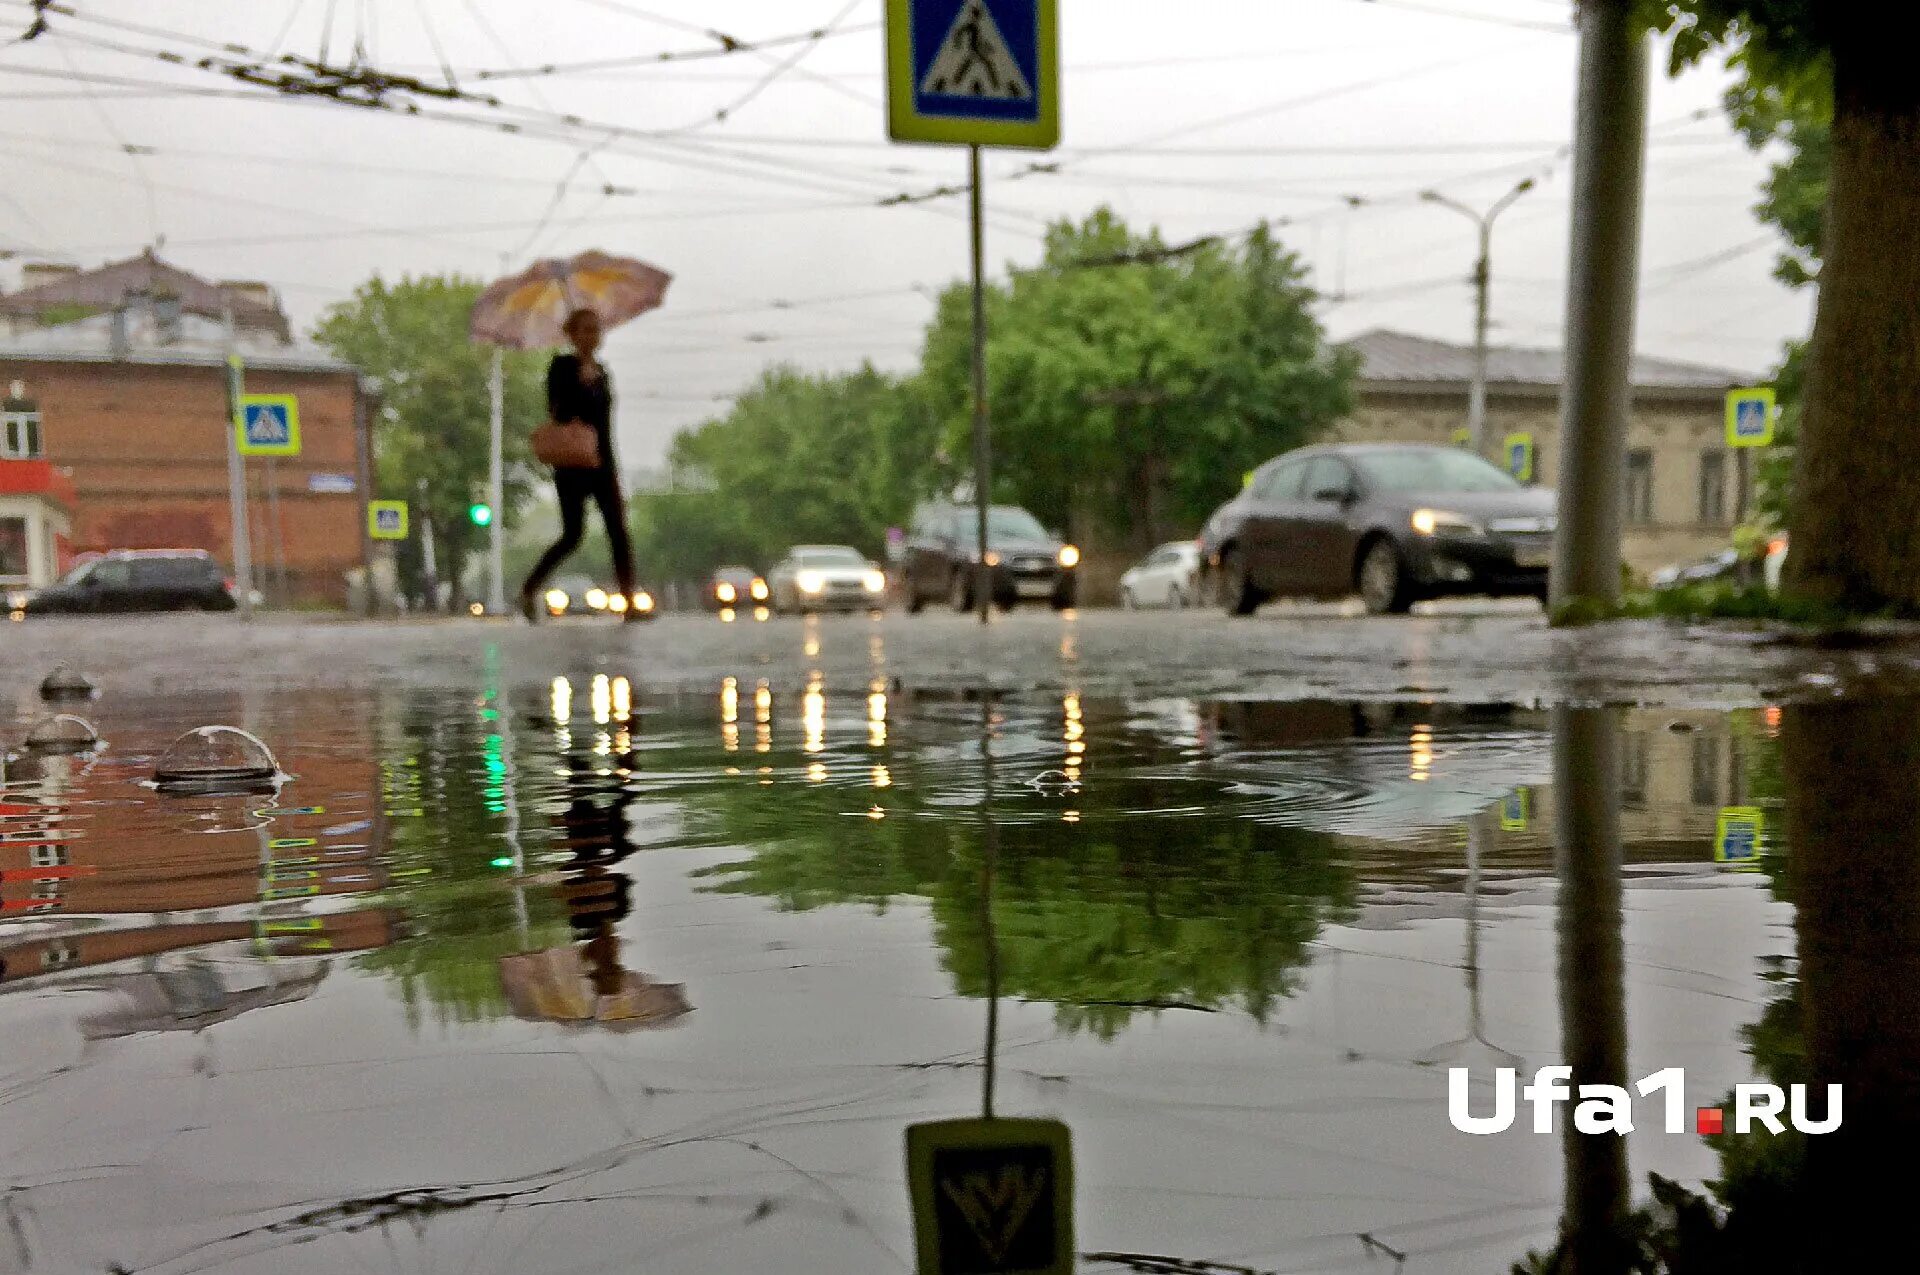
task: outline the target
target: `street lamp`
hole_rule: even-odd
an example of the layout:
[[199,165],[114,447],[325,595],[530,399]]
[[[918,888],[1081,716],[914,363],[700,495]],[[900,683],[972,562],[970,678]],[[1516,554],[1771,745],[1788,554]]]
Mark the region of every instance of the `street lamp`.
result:
[[1474,276],[1476,295],[1473,375],[1470,388],[1468,429],[1471,448],[1477,455],[1486,456],[1486,376],[1491,266],[1490,258],[1493,223],[1500,213],[1535,186],[1535,179],[1530,177],[1523,180],[1497,201],[1484,213],[1433,190],[1420,192],[1420,200],[1462,213],[1477,225],[1479,250]]

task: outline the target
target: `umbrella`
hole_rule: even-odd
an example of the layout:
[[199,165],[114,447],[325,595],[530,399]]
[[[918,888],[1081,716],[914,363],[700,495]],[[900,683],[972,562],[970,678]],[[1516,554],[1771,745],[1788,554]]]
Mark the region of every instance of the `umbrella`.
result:
[[600,991],[587,962],[577,948],[567,947],[507,956],[498,959],[502,983],[512,1010],[519,1018],[625,1030],[667,1025],[692,1009],[680,984],[656,983],[638,972],[618,971],[617,990]]
[[490,285],[475,304],[469,330],[474,340],[513,349],[528,350],[565,345],[566,338],[562,326],[573,310],[592,309],[609,329],[662,305],[672,275],[644,262],[591,250],[572,258],[545,259]]

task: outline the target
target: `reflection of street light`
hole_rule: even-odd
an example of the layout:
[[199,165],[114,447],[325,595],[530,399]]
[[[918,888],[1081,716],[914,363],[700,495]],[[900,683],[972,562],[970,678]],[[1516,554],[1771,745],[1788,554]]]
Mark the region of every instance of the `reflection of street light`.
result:
[[1491,267],[1490,258],[1493,223],[1500,213],[1535,186],[1535,179],[1530,177],[1523,180],[1483,213],[1434,190],[1420,192],[1420,199],[1458,212],[1475,222],[1478,230],[1478,255],[1474,276],[1476,293],[1473,373],[1470,388],[1468,428],[1472,450],[1483,457],[1486,452],[1486,407],[1487,345]]
[[1468,858],[1466,901],[1466,923],[1467,939],[1465,959],[1469,1009],[1468,1033],[1465,1037],[1436,1046],[1413,1060],[1419,1065],[1430,1066],[1454,1062],[1476,1043],[1489,1053],[1493,1067],[1505,1066],[1519,1069],[1523,1061],[1520,1056],[1492,1044],[1484,1035],[1480,995],[1479,958],[1479,927],[1477,904],[1481,847],[1489,832],[1490,813],[1483,811],[1466,822]]

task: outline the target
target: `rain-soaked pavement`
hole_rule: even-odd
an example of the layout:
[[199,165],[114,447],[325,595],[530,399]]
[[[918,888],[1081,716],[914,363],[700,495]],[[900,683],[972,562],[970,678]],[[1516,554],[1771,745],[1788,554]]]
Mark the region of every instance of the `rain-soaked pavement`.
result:
[[[1085,652],[1116,641],[1097,620],[1038,617],[1024,640],[1061,647],[1034,676],[975,680],[867,619],[750,626],[774,657],[708,670],[744,641],[710,619],[633,638],[610,629],[462,630],[456,659],[395,656],[376,688],[335,667],[301,678],[161,649],[147,663],[95,664],[96,699],[48,707],[34,690],[50,659],[0,669],[0,985],[0,1269],[39,1272],[896,1272],[914,1266],[903,1140],[908,1125],[971,1114],[1050,1116],[1072,1129],[1079,1270],[1107,1272],[1502,1272],[1569,1235],[1586,1271],[1633,1269],[1611,1241],[1656,1174],[1694,1192],[1722,1179],[1732,1223],[1661,1231],[1747,1258],[1713,1269],[1896,1269],[1839,1262],[1891,1188],[1864,1167],[1912,1144],[1920,1091],[1920,709],[1912,700],[1841,698],[1802,666],[1786,703],[1682,707],[1586,707],[1427,695],[1195,694],[1103,678]],[[1685,1068],[1685,1130],[1666,1132],[1660,1098],[1638,1099],[1632,1135],[1533,1134],[1528,1103],[1510,1131],[1473,1137],[1449,1126],[1448,1068],[1471,1067],[1475,1115],[1495,1105],[1494,1068],[1566,1064],[1579,1084]],[[1699,1137],[1693,1116],[1744,1081],[1846,1081],[1840,1133]],[[147,782],[176,737],[211,722],[242,727],[272,746],[281,778],[252,792],[167,794]],[[105,743],[79,752],[17,747],[45,712],[83,716]],[[664,654],[677,633],[709,647]]]

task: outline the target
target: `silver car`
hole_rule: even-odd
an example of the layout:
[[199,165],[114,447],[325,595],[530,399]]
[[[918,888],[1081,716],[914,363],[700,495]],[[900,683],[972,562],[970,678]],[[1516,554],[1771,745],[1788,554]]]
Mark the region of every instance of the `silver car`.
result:
[[774,611],[783,613],[868,610],[884,607],[887,581],[884,571],[853,547],[830,545],[797,545],[766,576]]
[[1199,547],[1193,540],[1182,540],[1162,545],[1137,563],[1120,577],[1121,604],[1129,609],[1145,607],[1183,608],[1197,603],[1201,557]]

